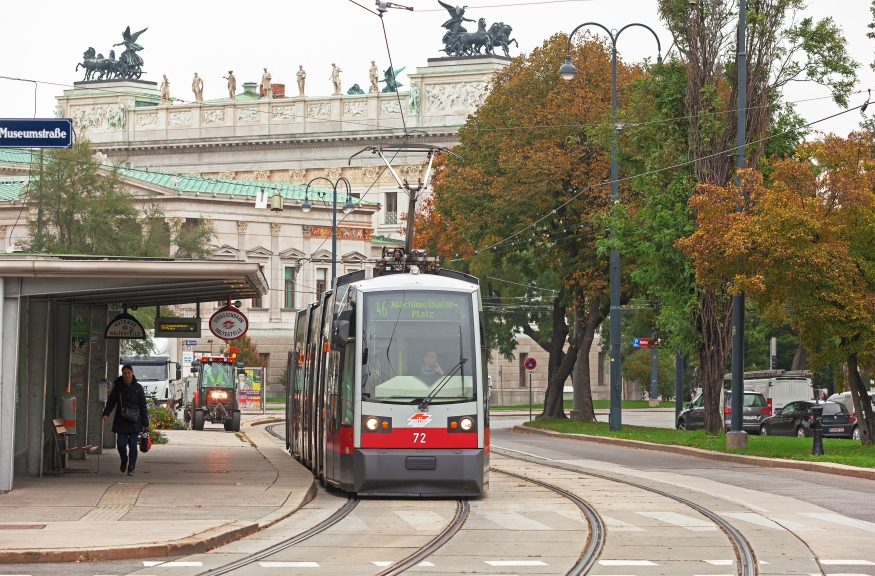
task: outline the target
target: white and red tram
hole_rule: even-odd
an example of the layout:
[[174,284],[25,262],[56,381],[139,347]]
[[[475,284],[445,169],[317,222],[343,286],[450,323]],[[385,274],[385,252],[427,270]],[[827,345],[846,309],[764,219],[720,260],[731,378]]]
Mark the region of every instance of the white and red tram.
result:
[[489,450],[488,392],[480,292],[476,277],[441,269],[421,251],[414,251],[409,260],[396,250],[394,257],[385,258],[378,266],[339,277],[333,290],[322,295],[319,301],[298,313],[295,332],[295,349],[290,355],[287,388],[286,439],[291,454],[328,485],[362,495],[427,496],[477,496],[488,488]]

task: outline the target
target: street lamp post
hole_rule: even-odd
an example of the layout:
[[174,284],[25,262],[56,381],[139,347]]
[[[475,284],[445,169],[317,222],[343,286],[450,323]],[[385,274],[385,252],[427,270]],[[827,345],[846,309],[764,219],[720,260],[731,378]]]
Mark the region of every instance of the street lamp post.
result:
[[342,209],[345,214],[349,213],[356,207],[351,198],[351,186],[349,181],[345,177],[341,177],[337,180],[333,182],[327,178],[323,177],[317,177],[309,181],[305,190],[305,198],[301,207],[303,212],[309,212],[312,207],[309,201],[308,192],[312,183],[317,180],[324,180],[332,186],[333,194],[332,227],[332,266],[331,287],[333,287],[336,277],[337,247],[337,187],[341,181],[345,184],[347,192],[346,202],[343,206]]
[[[610,405],[609,430],[620,430],[622,425],[621,410],[621,376],[620,269],[619,250],[613,249],[610,254]],[[601,24],[593,22],[586,22],[576,27],[569,36],[565,61],[559,70],[560,76],[567,81],[573,79],[577,72],[571,61],[571,44],[574,34],[580,29],[587,26],[597,26],[606,32],[612,43],[612,107],[611,178],[611,201],[613,205],[619,203],[618,180],[617,134],[622,127],[617,124],[617,42],[622,32],[631,27],[642,27],[651,32],[656,40],[658,49],[658,62],[661,62],[661,46],[658,36],[649,26],[638,23],[629,24],[614,33]],[[615,239],[615,230],[611,228],[611,238]]]

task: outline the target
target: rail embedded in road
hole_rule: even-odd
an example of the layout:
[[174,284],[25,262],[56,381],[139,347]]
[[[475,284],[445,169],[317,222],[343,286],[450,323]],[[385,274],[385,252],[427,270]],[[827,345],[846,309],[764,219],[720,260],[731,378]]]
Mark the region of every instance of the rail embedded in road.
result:
[[528,482],[535,484],[553,491],[574,502],[586,516],[590,528],[588,541],[584,552],[578,562],[567,572],[567,576],[580,576],[587,574],[600,555],[605,541],[605,527],[598,513],[586,502],[572,493],[550,484],[525,476],[501,470],[494,467],[490,470]]
[[[544,462],[542,458],[537,457],[532,458],[525,454],[514,450],[492,446],[491,451],[511,459],[532,463],[537,465],[627,485],[642,490],[676,501],[693,509],[705,516],[718,525],[727,536],[735,551],[738,562],[738,576],[758,576],[758,570],[752,548],[743,535],[730,524],[717,514],[695,503],[670,493],[640,484],[606,475],[583,471],[576,467]],[[526,477],[526,481],[540,482]]]

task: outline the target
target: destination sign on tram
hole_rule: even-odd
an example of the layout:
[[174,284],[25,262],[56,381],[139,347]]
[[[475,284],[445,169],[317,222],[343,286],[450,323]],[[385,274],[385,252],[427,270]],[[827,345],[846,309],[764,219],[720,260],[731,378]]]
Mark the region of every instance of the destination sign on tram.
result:
[[376,307],[376,317],[380,319],[403,319],[426,320],[430,319],[445,320],[458,318],[459,302],[438,298],[429,298],[423,299],[411,298],[408,291],[407,298],[374,298],[373,302]]

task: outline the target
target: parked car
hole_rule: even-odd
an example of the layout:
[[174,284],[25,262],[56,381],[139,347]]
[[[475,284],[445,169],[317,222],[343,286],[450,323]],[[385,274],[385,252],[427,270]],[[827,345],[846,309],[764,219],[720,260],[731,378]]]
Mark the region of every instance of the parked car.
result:
[[695,430],[704,427],[704,419],[703,396],[700,392],[679,414],[676,423],[676,428],[680,430]]
[[[816,405],[814,401],[805,400],[787,403],[782,409],[777,409],[774,415],[765,419],[760,426],[760,434],[766,436],[770,435],[779,436],[791,436],[804,437],[812,435],[811,427],[814,418],[810,407]],[[823,437],[853,438],[858,426],[842,403],[828,401],[819,403],[823,408]]]
[[[748,390],[744,392],[743,403],[743,412],[742,427],[744,431],[755,433],[759,432],[761,423],[772,414],[765,396],[758,392]],[[724,392],[724,415],[725,429],[729,430],[731,426],[731,391]]]

